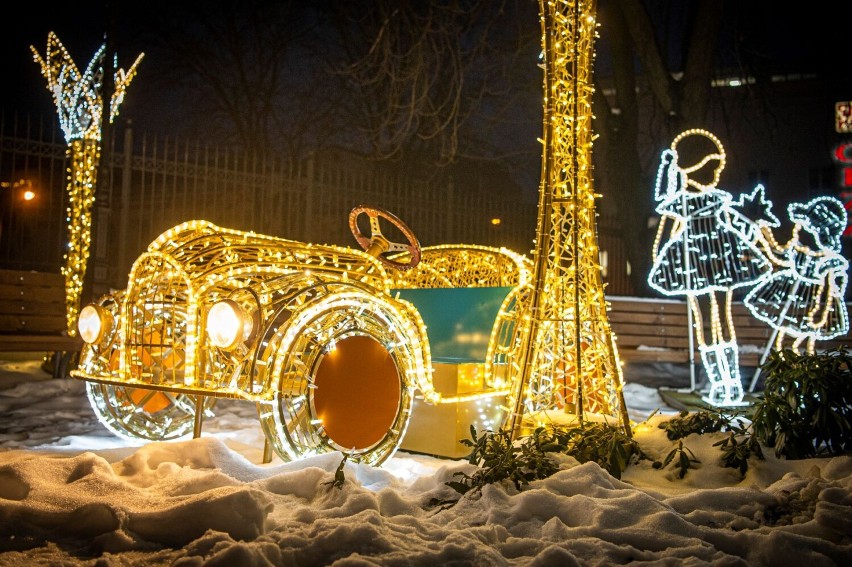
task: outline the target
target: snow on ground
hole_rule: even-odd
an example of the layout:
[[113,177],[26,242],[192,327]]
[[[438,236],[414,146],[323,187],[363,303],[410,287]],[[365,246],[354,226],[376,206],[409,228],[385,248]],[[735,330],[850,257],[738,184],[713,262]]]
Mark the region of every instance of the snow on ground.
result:
[[[455,472],[475,470],[467,462],[399,452],[381,468],[346,464],[346,481],[340,489],[330,486],[341,455],[329,454],[294,463],[262,463],[263,439],[252,403],[220,401],[201,438],[161,443],[130,443],[115,437],[99,424],[89,408],[81,381],[50,379],[34,360],[0,360],[0,565],[332,565],[344,566],[377,565],[674,565],[849,565],[852,558],[852,456],[794,461],[776,460],[771,449],[765,450],[766,461],[752,460],[746,475],[720,465],[717,435],[691,436],[683,441],[701,463],[681,480],[671,468],[655,470],[648,460],[633,464],[618,481],[594,463],[581,464],[569,457],[560,458],[561,471],[518,492],[512,485],[493,485],[445,510],[429,503],[459,496],[445,484]],[[627,382],[625,396],[636,427],[635,437],[647,454],[661,459],[674,445],[656,425],[677,412],[664,406],[654,387]]]

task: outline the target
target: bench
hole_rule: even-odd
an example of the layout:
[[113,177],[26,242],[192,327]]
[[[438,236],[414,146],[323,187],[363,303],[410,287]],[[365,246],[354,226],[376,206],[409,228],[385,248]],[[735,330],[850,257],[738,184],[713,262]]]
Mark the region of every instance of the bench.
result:
[[70,358],[81,350],[83,343],[79,337],[68,336],[66,330],[65,284],[62,274],[28,271],[22,271],[2,269],[0,273],[0,352],[41,352],[53,354],[53,377],[65,377]]
[[[689,321],[686,302],[672,299],[640,298],[613,296],[606,299],[610,304],[608,316],[611,327],[617,338],[617,348],[620,359],[624,362],[666,362],[680,364],[689,364]],[[746,306],[739,302],[733,302],[732,307],[733,321],[740,353],[740,366],[757,368],[768,344],[773,338],[773,329],[765,323],[753,317]],[[830,350],[843,345],[852,350],[852,339],[848,334],[828,341],[820,341],[816,343],[817,350]],[[697,341],[693,340],[693,361],[700,366],[701,360],[697,348]],[[709,318],[703,313],[705,336],[709,338]]]

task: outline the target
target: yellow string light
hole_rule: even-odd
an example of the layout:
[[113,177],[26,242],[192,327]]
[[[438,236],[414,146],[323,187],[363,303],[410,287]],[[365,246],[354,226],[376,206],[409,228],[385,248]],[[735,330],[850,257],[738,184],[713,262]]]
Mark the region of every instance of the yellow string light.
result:
[[[482,423],[497,425],[498,417],[510,412],[514,432],[557,407],[584,419],[585,413],[618,417],[630,433],[621,385],[620,363],[607,317],[596,236],[591,164],[591,62],[595,22],[593,1],[541,3],[546,52],[544,161],[535,262],[509,250],[469,245],[449,245],[423,249],[419,266],[389,275],[375,257],[345,248],[311,244],[220,228],[204,221],[190,221],[164,232],[133,265],[127,290],[101,300],[99,306],[116,324],[98,344],[89,345],[74,376],[90,381],[90,400],[111,429],[152,439],[187,431],[185,416],[193,411],[181,396],[237,397],[257,401],[262,426],[275,451],[287,460],[330,450],[348,450],[334,445],[312,404],[315,366],[336,343],[354,334],[373,335],[394,359],[402,379],[398,416],[381,441],[351,456],[376,465],[391,454],[404,434],[415,389],[430,403],[473,403]],[[511,287],[501,305],[489,337],[486,359],[475,375],[482,376],[482,388],[443,397],[432,384],[432,355],[423,320],[413,304],[390,295],[393,288]],[[225,299],[262,324],[257,334],[230,349],[212,346],[203,338],[206,314]],[[171,392],[173,407],[159,422],[130,394],[134,387]]]
[[[68,242],[62,269],[66,284],[66,322],[69,335],[77,335],[76,324],[91,243],[92,218],[97,170],[100,158],[101,125],[104,105],[101,97],[105,44],[99,48],[82,74],[54,32],[49,32],[46,53],[44,57],[31,45],[31,50],[47,82],[48,90],[52,93],[68,148],[67,153],[71,164],[67,187],[68,196],[67,223]],[[111,123],[117,115],[119,106],[143,56],[141,53],[128,71],[115,67],[114,90],[110,102],[109,118]]]
[[[352,453],[353,460],[377,464],[392,455],[406,431],[414,390],[418,390],[427,402],[434,404],[440,399],[431,382],[431,354],[424,323],[413,304],[390,296],[391,279],[379,260],[360,251],[332,245],[318,245],[219,227],[203,220],[191,220],[171,228],[156,238],[132,265],[127,289],[99,299],[98,305],[109,314],[109,331],[95,344],[87,345],[72,376],[90,381],[92,405],[106,426],[122,436],[163,439],[188,433],[194,424],[184,418],[196,409],[183,398],[199,396],[238,398],[258,402],[262,428],[279,456],[289,460],[332,450],[350,450],[336,445],[311,405],[314,374],[318,364],[337,342],[353,335],[371,335],[385,350],[400,374],[400,406],[392,427],[377,444]],[[232,348],[216,347],[206,337],[205,324],[212,307],[226,299],[238,305],[253,330]],[[157,412],[140,411],[140,400],[115,394],[131,390],[169,392],[170,406]]]
[[514,408],[511,428],[516,435],[535,425],[536,414],[559,408],[583,421],[587,413],[617,417],[629,432],[629,423],[621,389],[622,377],[614,336],[607,318],[596,236],[595,195],[592,178],[592,73],[596,28],[594,0],[541,0],[540,5],[544,67],[544,127],[542,169],[535,252],[530,291],[523,309],[529,315],[521,332],[520,375],[514,382],[508,406]]

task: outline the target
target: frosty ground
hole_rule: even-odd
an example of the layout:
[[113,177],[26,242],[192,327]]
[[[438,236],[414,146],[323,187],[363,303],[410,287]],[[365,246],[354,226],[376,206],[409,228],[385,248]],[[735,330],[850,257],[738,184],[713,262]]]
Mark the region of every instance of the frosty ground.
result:
[[[848,565],[852,559],[852,456],[792,461],[776,459],[771,448],[764,449],[765,460],[751,459],[746,475],[722,466],[719,448],[712,446],[723,434],[693,435],[682,440],[700,462],[681,479],[671,467],[657,471],[648,460],[630,465],[619,481],[595,464],[561,456],[559,473],[518,490],[510,484],[492,485],[446,509],[429,503],[459,496],[445,484],[458,471],[473,472],[467,462],[399,452],[380,468],[347,463],[342,488],[330,485],[342,456],[333,453],[293,463],[262,463],[263,438],[252,403],[225,400],[216,405],[216,417],[206,421],[202,438],[160,443],[132,443],[115,437],[99,424],[88,406],[83,383],[70,379],[51,379],[34,359],[0,360],[0,565],[406,565],[760,565]],[[640,447],[653,458],[662,458],[675,445],[657,425],[677,413],[663,404],[655,388],[627,381],[625,395]]]

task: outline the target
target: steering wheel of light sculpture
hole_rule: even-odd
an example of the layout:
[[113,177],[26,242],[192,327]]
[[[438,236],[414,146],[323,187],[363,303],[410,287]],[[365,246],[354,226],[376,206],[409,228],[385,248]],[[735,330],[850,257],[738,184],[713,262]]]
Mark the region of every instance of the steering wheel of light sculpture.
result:
[[[677,136],[669,148],[662,153],[655,188],[656,212],[661,215],[652,255],[653,263],[647,279],[650,287],[667,296],[684,296],[695,321],[693,327],[698,343],[698,348],[709,383],[709,392],[703,399],[714,406],[734,406],[743,404],[744,394],[740,377],[738,348],[731,306],[733,289],[752,285],[772,269],[770,262],[751,239],[760,230],[752,220],[743,214],[731,194],[717,186],[725,161],[725,151],[719,139],[707,130],[691,129]],[[709,315],[709,336],[705,335],[703,316]],[[709,303],[706,309],[701,308],[701,303]]]
[[788,217],[794,224],[792,238],[784,245],[779,244],[769,230],[762,230],[759,240],[776,269],[763,278],[748,292],[743,301],[754,317],[767,323],[777,332],[773,347],[777,350],[783,350],[785,335],[794,338],[790,348],[797,353],[802,342],[807,341],[807,353],[814,354],[816,341],[828,340],[849,333],[849,318],[844,300],[848,279],[849,261],[842,256],[840,239],[847,222],[847,213],[841,201],[832,197],[825,196],[816,198],[806,203],[791,203],[788,207]]
[[[370,255],[376,258],[389,267],[399,270],[408,270],[419,264],[421,257],[421,246],[413,231],[401,220],[391,213],[383,209],[361,205],[352,209],[349,215],[349,227],[358,244]],[[392,242],[382,233],[379,220],[381,218],[389,222],[407,239],[407,243]],[[363,234],[358,224],[359,218],[363,213],[369,217],[370,236]],[[408,252],[410,259],[406,262],[401,262],[389,259],[387,255],[401,252]]]

